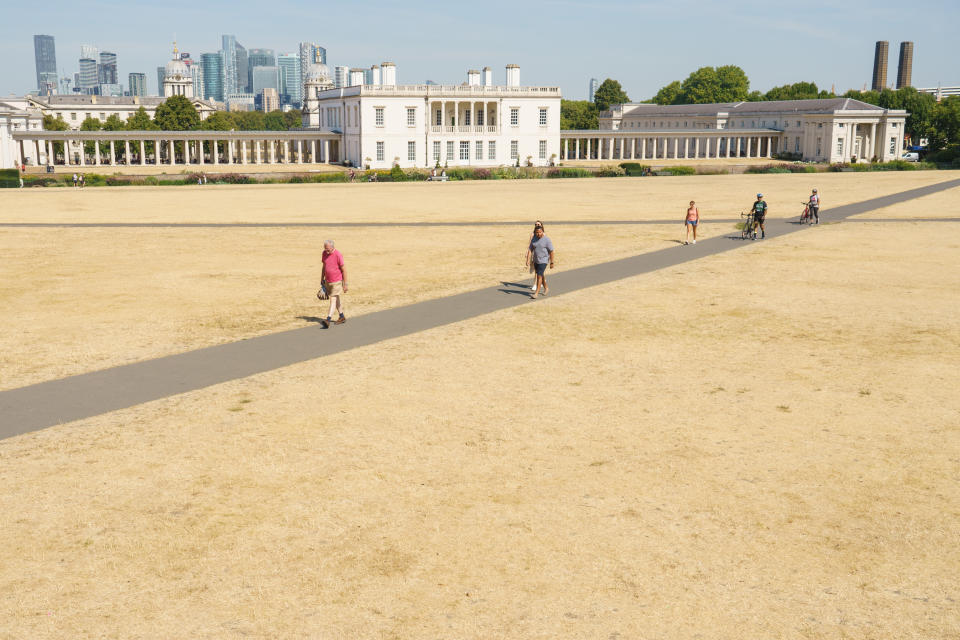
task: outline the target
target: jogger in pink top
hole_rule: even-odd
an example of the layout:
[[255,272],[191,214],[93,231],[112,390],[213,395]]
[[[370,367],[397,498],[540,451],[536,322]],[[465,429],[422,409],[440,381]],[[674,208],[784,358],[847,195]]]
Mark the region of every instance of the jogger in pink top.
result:
[[693,244],[696,244],[697,228],[700,218],[699,210],[695,205],[695,201],[690,201],[689,207],[687,210],[685,219],[686,237],[684,244],[691,244],[689,243],[691,228],[693,232]]

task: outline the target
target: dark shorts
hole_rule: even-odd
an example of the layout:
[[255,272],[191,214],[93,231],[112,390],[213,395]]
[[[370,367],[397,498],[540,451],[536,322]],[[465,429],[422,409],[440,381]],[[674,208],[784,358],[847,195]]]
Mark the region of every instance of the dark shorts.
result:
[[688,225],[697,226],[698,222],[698,220],[686,220],[686,224]]
[[759,224],[763,224],[765,220],[765,213],[761,214],[759,214],[755,213],[754,216],[755,222]]
[[547,263],[535,263],[535,271],[536,275],[541,276],[545,274],[546,269],[548,265]]

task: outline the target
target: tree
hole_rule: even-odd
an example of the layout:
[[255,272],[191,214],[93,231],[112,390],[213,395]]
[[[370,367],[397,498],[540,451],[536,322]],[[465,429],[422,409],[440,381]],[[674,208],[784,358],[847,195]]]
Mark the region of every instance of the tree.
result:
[[[43,121],[42,125],[44,130],[51,131],[66,131],[70,128],[60,113],[55,118],[48,114],[43,116]],[[64,154],[64,142],[54,142],[54,154]]]
[[248,111],[244,112],[231,112],[238,129],[243,131],[260,130],[265,130],[265,113],[258,111]]
[[565,100],[561,99],[561,119],[560,128],[564,130],[593,130],[598,128],[598,113],[597,106],[592,102],[585,100]]
[[264,125],[266,130],[279,131],[287,130],[283,112],[279,110],[275,110],[265,114],[265,120]]
[[200,116],[189,99],[184,96],[172,96],[159,105],[156,110],[154,120],[161,130],[174,131],[182,131],[196,128],[200,122]]
[[156,130],[159,128],[155,122],[151,119],[143,106],[142,105],[139,109],[128,117],[125,129],[133,131]]
[[607,110],[613,105],[626,103],[630,101],[628,95],[624,92],[620,83],[614,79],[606,78],[596,90],[594,94],[594,102],[599,112]]
[[238,128],[231,112],[219,111],[215,111],[199,124],[199,129],[204,130],[210,130],[227,131]]
[[288,130],[302,126],[302,112],[298,109],[292,109],[283,113],[284,122]]
[[929,132],[929,148],[936,150],[943,149],[948,146],[960,144],[960,96],[951,96],[934,105]]
[[652,100],[653,103],[660,105],[667,105],[680,104],[682,100],[682,89],[680,81],[674,81],[662,88],[657,93]]
[[789,100],[814,99],[820,97],[820,92],[816,84],[812,82],[801,81],[796,83],[784,85],[770,89],[765,95],[765,99],[770,101]]
[[[80,128],[81,131],[98,131],[102,129],[102,124],[99,119],[94,118],[88,115],[81,123]],[[93,141],[84,142],[84,153],[89,154],[94,153],[95,148],[95,144]]]
[[102,125],[102,130],[109,131],[116,131],[123,130],[126,128],[123,120],[116,114],[111,114]]
[[703,67],[692,73],[681,84],[682,102],[686,104],[700,104],[726,102],[737,102],[747,100],[749,93],[749,81],[744,71],[736,66],[729,65],[718,67]]

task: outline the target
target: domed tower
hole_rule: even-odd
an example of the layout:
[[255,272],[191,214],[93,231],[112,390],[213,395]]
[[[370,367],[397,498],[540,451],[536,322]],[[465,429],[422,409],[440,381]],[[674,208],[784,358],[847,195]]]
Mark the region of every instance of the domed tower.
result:
[[194,97],[192,76],[190,70],[184,62],[180,59],[178,50],[174,42],[173,59],[166,64],[163,85],[163,97],[169,97],[178,95],[190,98]]
[[325,64],[319,63],[310,64],[304,79],[304,92],[302,118],[303,128],[320,128],[319,92],[334,88],[334,84],[331,78],[329,69]]

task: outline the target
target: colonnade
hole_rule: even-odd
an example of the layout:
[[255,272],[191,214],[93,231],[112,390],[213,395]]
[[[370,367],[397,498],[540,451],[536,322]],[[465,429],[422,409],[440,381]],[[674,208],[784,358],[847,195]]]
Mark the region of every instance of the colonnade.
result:
[[572,131],[563,133],[562,159],[626,160],[655,160],[709,158],[770,158],[778,151],[779,137],[771,135],[735,136],[643,136],[605,135],[594,132],[582,137]]
[[[133,139],[123,138],[100,139],[94,132],[75,132],[71,135],[56,135],[45,138],[40,132],[31,132],[15,141],[18,164],[25,164],[29,159],[33,165],[58,165],[84,167],[91,166],[144,165],[218,165],[331,163],[340,161],[339,136],[302,138],[288,137],[278,139],[245,137],[241,138],[168,137],[160,135],[140,136]],[[26,145],[31,145],[33,153],[27,153]]]
[[[498,123],[502,123],[501,104],[499,100],[491,101],[456,100],[438,100],[430,102],[430,120],[431,130],[435,133],[497,133],[499,129]],[[439,109],[441,124],[437,124],[436,115]]]

